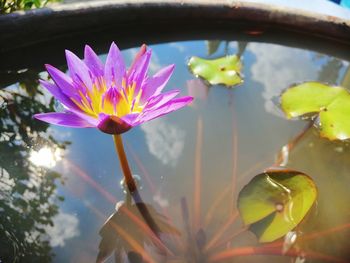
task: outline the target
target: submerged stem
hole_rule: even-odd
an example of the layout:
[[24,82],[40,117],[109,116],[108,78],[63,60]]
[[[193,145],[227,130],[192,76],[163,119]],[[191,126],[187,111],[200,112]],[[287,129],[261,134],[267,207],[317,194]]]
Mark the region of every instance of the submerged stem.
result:
[[202,174],[201,170],[202,162],[201,156],[202,152],[203,136],[203,124],[201,116],[200,115],[197,121],[197,138],[196,143],[195,158],[194,179],[194,188],[193,193],[194,207],[193,226],[196,227],[201,228],[201,217],[200,219],[201,213],[201,179]]
[[140,213],[151,230],[155,233],[158,238],[160,232],[159,228],[152,217],[147,207],[144,203],[137,189],[136,183],[133,177],[128,163],[123,144],[121,135],[113,135],[116,151],[117,151],[123,173],[125,180],[126,185],[128,189],[127,198],[128,202],[130,202],[130,196],[132,197]]
[[276,161],[271,167],[276,167],[282,166],[283,168],[288,161],[288,157],[290,153],[295,147],[297,144],[307,133],[314,125],[314,121],[310,121],[301,132],[294,137],[284,146],[283,146],[281,151]]
[[126,185],[130,193],[136,192],[137,188],[136,183],[133,177],[128,163],[123,144],[121,135],[115,134],[113,137],[115,145],[116,151],[117,151],[120,163],[123,173],[125,180]]

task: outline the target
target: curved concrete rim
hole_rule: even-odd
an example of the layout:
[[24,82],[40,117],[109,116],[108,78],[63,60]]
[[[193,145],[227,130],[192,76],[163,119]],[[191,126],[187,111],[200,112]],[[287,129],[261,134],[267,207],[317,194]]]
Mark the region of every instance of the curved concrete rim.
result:
[[[100,39],[109,40],[130,39],[153,36],[152,42],[161,42],[167,39],[171,40],[196,38],[195,34],[208,32],[215,33],[223,31],[240,34],[245,33],[248,37],[269,33],[289,35],[293,38],[293,34],[297,34],[300,45],[310,37],[322,41],[327,41],[335,45],[350,46],[350,21],[345,19],[291,8],[267,4],[228,0],[186,0],[182,1],[170,0],[122,0],[120,1],[97,1],[59,5],[54,5],[50,7],[0,16],[0,56],[3,56],[5,62],[11,64],[11,57],[15,56],[23,58],[28,56],[27,52],[40,52],[61,45],[74,50],[76,43],[94,43]],[[130,40],[124,47],[132,46]],[[103,38],[107,34],[113,36]],[[179,37],[184,34],[187,37]]]

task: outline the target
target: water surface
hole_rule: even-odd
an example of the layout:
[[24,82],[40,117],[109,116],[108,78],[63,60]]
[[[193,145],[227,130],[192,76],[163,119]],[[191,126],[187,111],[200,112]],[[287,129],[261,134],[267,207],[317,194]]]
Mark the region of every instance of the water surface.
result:
[[[193,55],[208,58],[214,58],[238,52],[239,43],[223,41],[215,53],[208,56],[208,42],[203,40],[160,44],[151,46],[153,53],[149,72],[154,73],[163,66],[175,63],[176,69],[165,90],[179,88],[182,95],[201,89],[201,96],[197,96],[193,105],[133,129],[123,135],[130,164],[134,173],[140,176],[142,199],[160,213],[165,214],[180,233],[180,243],[186,244],[186,231],[183,221],[183,204],[188,205],[190,233],[196,234],[200,230],[205,233],[208,243],[217,235],[218,240],[207,258],[230,247],[259,246],[257,239],[250,231],[244,231],[228,242],[226,238],[244,227],[239,216],[231,218],[235,212],[238,193],[253,177],[272,165],[281,148],[304,129],[308,122],[301,120],[287,120],[279,108],[278,97],[284,89],[297,82],[316,80],[350,88],[345,77],[349,69],[349,62],[311,51],[263,43],[247,43],[242,55],[244,83],[231,89],[220,85],[205,88],[205,84],[193,76],[187,68],[187,61]],[[122,176],[111,136],[94,129],[72,129],[47,125],[31,118],[34,113],[60,108],[38,84],[37,78],[47,78],[47,74],[33,69],[25,69],[19,72],[3,72],[13,83],[2,87],[0,94],[1,111],[0,162],[0,262],[95,262],[101,239],[99,231],[109,216],[114,213],[116,202],[124,200],[125,196],[119,184]],[[295,247],[347,260],[350,256],[348,251],[350,234],[347,225],[350,221],[349,201],[350,169],[350,149],[347,143],[331,142],[318,136],[317,128],[310,129],[289,154],[287,168],[301,171],[311,176],[318,188],[319,193],[317,203],[295,231],[300,240]],[[290,262],[291,258],[286,256],[261,255],[257,256],[240,256],[226,262]],[[188,262],[182,257],[184,253],[172,238],[166,237],[167,242],[179,257],[177,262]],[[128,65],[137,52],[137,47],[122,51]],[[307,257],[305,262],[324,262],[312,257]],[[218,235],[228,220],[232,220],[232,224]],[[292,257],[293,262],[304,262],[302,251],[298,260]],[[303,241],[302,236],[315,235],[307,241]],[[128,231],[128,223],[122,228]],[[102,61],[107,57],[101,54]],[[107,262],[114,262],[113,257]]]

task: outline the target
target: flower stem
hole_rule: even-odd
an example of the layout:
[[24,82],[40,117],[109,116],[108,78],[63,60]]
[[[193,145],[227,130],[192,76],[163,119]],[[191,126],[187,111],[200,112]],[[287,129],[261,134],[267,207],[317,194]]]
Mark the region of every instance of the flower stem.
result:
[[115,134],[117,135],[113,135],[116,151],[117,151],[120,163],[123,173],[125,180],[126,185],[130,193],[134,193],[137,189],[137,187],[134,179],[131,172],[127,159],[125,152],[121,135]]
[[131,172],[127,159],[124,148],[121,135],[113,135],[116,151],[117,151],[123,173],[125,180],[126,185],[128,189],[129,193],[127,193],[127,199],[130,204],[130,196],[132,197],[140,213],[148,225],[154,233],[158,236],[160,231],[159,228],[152,217],[147,207],[144,203],[139,193],[134,179]]

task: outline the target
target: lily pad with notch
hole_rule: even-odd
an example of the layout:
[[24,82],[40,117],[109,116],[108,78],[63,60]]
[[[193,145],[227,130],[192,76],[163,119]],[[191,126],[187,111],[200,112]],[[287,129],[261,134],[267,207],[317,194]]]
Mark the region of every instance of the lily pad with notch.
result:
[[320,135],[331,140],[345,140],[350,138],[350,93],[344,87],[331,86],[317,82],[306,82],[301,84],[295,85],[287,89],[281,96],[281,106],[288,118],[298,117],[311,114],[318,118],[317,120],[317,124],[320,130]]
[[188,65],[191,71],[196,77],[200,77],[207,81],[210,85],[214,85],[221,84],[228,86],[234,86],[242,83],[243,81],[241,74],[242,63],[239,57],[235,55],[229,55],[231,56],[226,56],[215,59],[205,59],[194,56],[190,58]]
[[276,170],[269,170],[254,177],[240,192],[238,199],[238,207],[242,220],[246,225],[250,225],[250,229],[258,238],[260,242],[271,242],[283,236],[293,229],[301,222],[316,200],[317,194],[317,189],[312,179],[305,174],[297,171],[282,169]]

